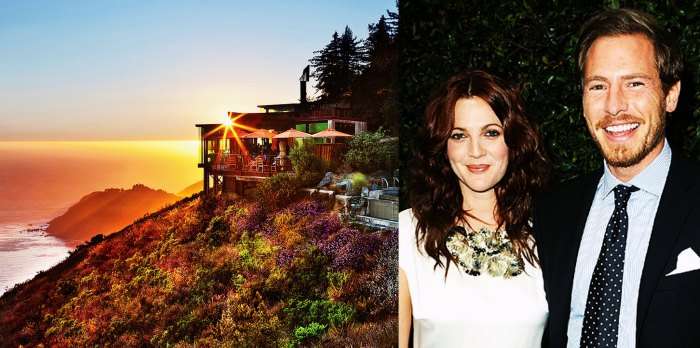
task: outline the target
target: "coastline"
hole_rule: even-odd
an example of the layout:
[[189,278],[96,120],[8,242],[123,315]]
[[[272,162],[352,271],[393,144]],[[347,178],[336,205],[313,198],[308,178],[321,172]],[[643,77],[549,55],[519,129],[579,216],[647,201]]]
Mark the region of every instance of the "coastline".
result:
[[[68,242],[46,233],[47,223],[50,219],[46,218],[43,219],[33,219],[28,222],[0,222],[0,258],[2,265],[0,269],[0,296],[16,285],[31,279],[39,272],[47,270],[62,261],[69,255],[69,251],[73,249]],[[2,216],[7,218],[8,214]]]

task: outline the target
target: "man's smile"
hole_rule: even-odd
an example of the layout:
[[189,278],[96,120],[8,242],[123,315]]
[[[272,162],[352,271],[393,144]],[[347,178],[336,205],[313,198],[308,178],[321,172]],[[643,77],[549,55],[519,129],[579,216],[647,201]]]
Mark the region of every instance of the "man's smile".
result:
[[601,128],[604,130],[606,137],[609,141],[618,143],[627,141],[631,138],[639,127],[641,123],[637,122],[632,122],[630,123],[624,123],[611,125]]

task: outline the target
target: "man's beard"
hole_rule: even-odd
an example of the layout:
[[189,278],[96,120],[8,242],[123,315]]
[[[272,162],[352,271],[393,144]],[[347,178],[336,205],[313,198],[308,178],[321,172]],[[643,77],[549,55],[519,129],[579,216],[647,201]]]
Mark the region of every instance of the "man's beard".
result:
[[666,117],[665,112],[661,111],[661,116],[658,124],[650,123],[649,133],[645,136],[641,145],[639,148],[630,148],[623,146],[615,146],[611,147],[606,151],[601,144],[597,137],[593,137],[595,143],[608,164],[614,167],[626,168],[635,165],[639,163],[656,148],[659,143],[663,140],[666,121]]

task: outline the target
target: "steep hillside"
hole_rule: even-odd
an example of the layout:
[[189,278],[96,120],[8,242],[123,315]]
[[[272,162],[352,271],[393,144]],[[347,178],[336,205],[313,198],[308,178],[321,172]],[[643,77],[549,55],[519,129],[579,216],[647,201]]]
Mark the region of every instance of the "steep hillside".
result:
[[140,220],[120,231],[102,239],[98,238],[76,248],[64,262],[5,293],[0,299],[0,346],[10,347],[43,345],[61,347],[90,346],[123,347],[175,346],[180,347],[238,347],[299,346],[380,347],[396,345],[397,275],[397,231],[367,230],[344,222],[321,201],[300,201],[273,212],[255,202],[231,201],[193,196]]
[[83,241],[88,240],[96,234],[108,234],[121,229],[144,215],[155,211],[180,199],[180,197],[161,190],[154,190],[142,185],[138,184],[129,189],[108,189],[104,191],[90,193],[68,209],[64,214],[50,221],[46,232],[77,245]]
[[203,180],[201,180],[185,188],[181,191],[177,193],[178,196],[183,197],[188,197],[194,194],[201,192],[203,189]]

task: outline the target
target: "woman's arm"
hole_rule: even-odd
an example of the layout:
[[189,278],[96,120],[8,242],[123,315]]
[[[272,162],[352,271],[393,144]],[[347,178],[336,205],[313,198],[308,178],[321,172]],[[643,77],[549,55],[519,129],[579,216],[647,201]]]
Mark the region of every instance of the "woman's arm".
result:
[[403,270],[399,267],[399,341],[399,348],[408,348],[412,319],[412,307],[407,278]]

